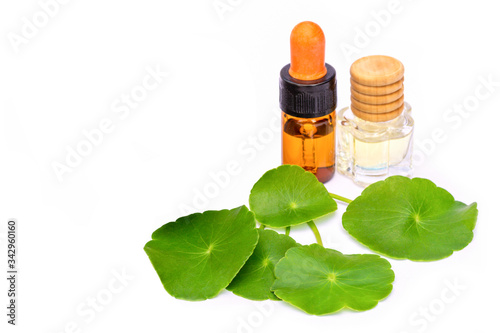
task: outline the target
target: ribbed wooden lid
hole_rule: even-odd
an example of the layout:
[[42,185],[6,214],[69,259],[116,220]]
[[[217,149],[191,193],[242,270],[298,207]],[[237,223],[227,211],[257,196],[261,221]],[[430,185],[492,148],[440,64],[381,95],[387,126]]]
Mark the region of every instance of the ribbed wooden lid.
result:
[[388,56],[370,56],[359,59],[353,63],[350,70],[351,76],[351,109],[356,116],[365,120],[377,122],[386,121],[393,119],[400,115],[404,108],[404,65],[398,60]]

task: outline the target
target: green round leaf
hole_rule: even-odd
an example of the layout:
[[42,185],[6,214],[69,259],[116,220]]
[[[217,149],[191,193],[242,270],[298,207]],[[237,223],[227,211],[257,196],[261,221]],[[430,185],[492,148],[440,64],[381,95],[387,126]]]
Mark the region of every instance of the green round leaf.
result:
[[367,254],[346,255],[334,250],[324,248],[316,243],[308,246],[295,247],[287,251],[286,255],[275,268],[276,280],[272,288],[276,296],[310,314],[321,315],[333,313],[345,308],[361,311],[367,310],[376,306],[378,302],[388,296],[391,292],[394,279],[394,273],[389,262],[377,255]]
[[354,238],[374,251],[395,258],[423,261],[437,260],[450,256],[454,251],[461,250],[471,242],[478,212],[476,203],[469,205],[456,201],[450,193],[443,189],[438,187],[430,180],[419,178],[410,179],[402,176],[393,176],[383,181],[375,183],[366,188],[359,197],[349,204],[342,218],[344,227]]
[[235,294],[239,296],[253,300],[279,300],[270,289],[275,280],[274,267],[285,254],[288,249],[299,245],[290,237],[271,230],[259,230],[259,241],[252,255],[231,283],[227,288]]
[[258,234],[255,224],[254,216],[244,205],[231,210],[211,211],[194,214],[180,218],[175,222],[167,223],[153,233],[152,240],[147,243],[144,248],[162,283],[167,291],[176,298],[188,300],[203,300],[214,297],[221,291],[226,288],[251,255],[258,241]]
[[250,208],[255,214],[256,218],[260,223],[273,227],[285,227],[304,223],[330,213],[337,209],[337,204],[330,196],[324,185],[311,173],[306,171],[299,166],[291,165],[284,165],[266,172],[253,187],[249,198]]

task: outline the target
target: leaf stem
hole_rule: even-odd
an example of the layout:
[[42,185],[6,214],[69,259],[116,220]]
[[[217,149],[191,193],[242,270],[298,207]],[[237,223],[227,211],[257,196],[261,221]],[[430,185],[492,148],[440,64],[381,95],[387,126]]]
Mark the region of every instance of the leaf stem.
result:
[[313,232],[315,236],[317,244],[323,246],[323,242],[322,241],[321,236],[313,220],[312,220],[308,222],[307,223]]
[[259,228],[259,229],[263,230],[267,227],[263,224],[261,224]]
[[329,193],[330,197],[337,200],[344,202],[348,204],[352,202],[353,200],[348,199],[344,197],[331,193]]
[[285,228],[285,235],[288,236],[289,236],[291,228],[290,226],[289,226]]

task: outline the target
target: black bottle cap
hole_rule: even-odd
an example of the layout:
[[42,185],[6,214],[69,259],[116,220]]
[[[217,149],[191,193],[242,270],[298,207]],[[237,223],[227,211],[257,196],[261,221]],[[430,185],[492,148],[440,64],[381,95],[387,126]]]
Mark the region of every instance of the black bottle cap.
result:
[[289,73],[290,63],[282,68],[280,75],[280,84],[279,82],[280,92],[279,97],[281,110],[287,114],[295,117],[306,118],[314,118],[327,115],[336,110],[337,99],[336,78],[336,71],[331,65],[325,64],[328,73],[320,79],[308,81],[299,80],[292,77]]

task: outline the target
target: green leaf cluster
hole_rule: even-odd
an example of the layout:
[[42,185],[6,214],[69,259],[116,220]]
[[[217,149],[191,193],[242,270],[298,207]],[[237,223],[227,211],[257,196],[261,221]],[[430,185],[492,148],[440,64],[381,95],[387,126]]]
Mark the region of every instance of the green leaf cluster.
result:
[[[467,205],[455,200],[448,192],[426,179],[395,176],[367,187],[359,197],[352,201],[331,193],[310,173],[297,166],[285,165],[266,172],[254,186],[249,197],[250,210],[244,206],[233,209],[192,214],[166,224],[155,231],[144,248],[164,287],[170,295],[180,299],[195,301],[213,298],[226,289],[241,297],[253,300],[282,300],[310,314],[321,315],[333,313],[345,308],[360,311],[370,310],[390,294],[395,276],[389,261],[375,254],[345,254],[321,246],[321,238],[313,220],[334,212],[338,205],[332,198],[350,203],[341,219],[345,230],[357,240],[375,252],[393,258],[426,261],[442,259],[463,248],[471,242],[478,212],[476,204]],[[316,236],[318,244],[301,245],[288,235],[289,227],[308,223]],[[286,235],[264,227],[287,228]],[[256,221],[261,224],[257,230]]]

